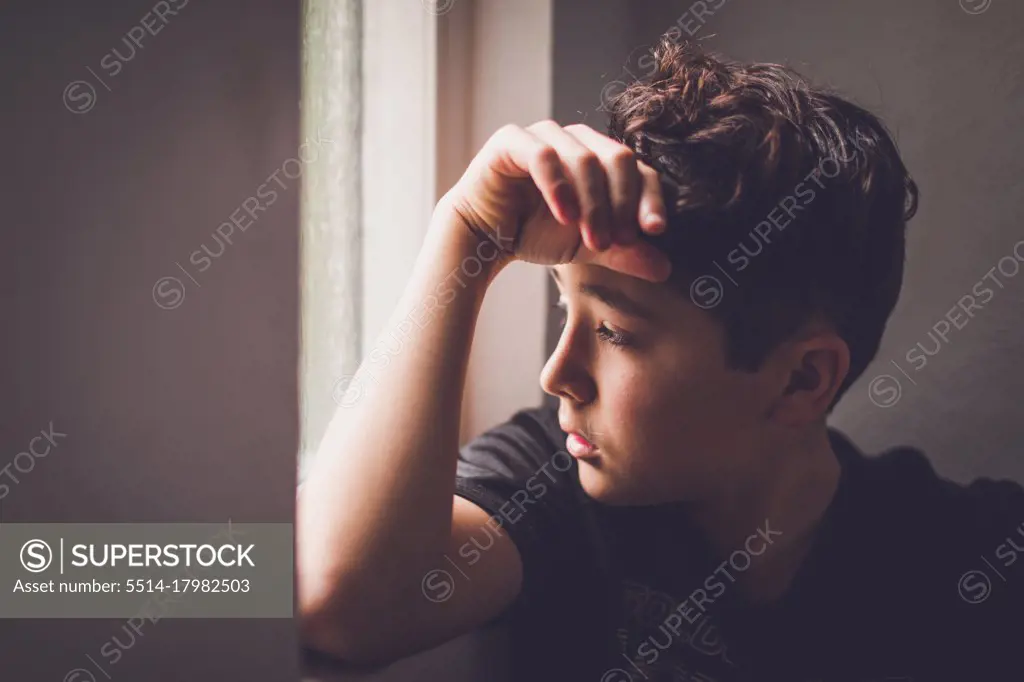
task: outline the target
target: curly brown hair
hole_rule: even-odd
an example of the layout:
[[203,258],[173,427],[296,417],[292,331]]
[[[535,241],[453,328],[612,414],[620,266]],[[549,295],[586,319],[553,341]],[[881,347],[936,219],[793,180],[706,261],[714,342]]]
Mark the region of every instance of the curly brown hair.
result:
[[732,367],[755,372],[771,350],[816,314],[831,322],[850,349],[851,367],[829,408],[829,412],[876,355],[885,326],[898,298],[903,278],[906,222],[917,212],[918,188],[909,175],[885,126],[873,114],[823,88],[814,87],[793,69],[774,63],[737,63],[712,54],[691,42],[678,43],[665,38],[652,50],[654,69],[649,76],[628,86],[609,106],[609,135],[633,149],[641,159],[661,172],[669,206],[669,230],[650,240],[668,253],[674,267],[671,282],[724,324],[728,357]]

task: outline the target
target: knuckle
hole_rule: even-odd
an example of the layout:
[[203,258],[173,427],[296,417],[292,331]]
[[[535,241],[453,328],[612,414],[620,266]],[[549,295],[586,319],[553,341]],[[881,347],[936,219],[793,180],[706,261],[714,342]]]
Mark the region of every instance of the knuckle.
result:
[[499,128],[491,137],[491,141],[503,141],[522,131],[518,125],[511,123],[507,123]]
[[614,151],[610,152],[608,158],[609,165],[613,166],[619,170],[631,170],[636,168],[636,155],[632,150],[625,146],[617,146]]
[[540,130],[560,128],[559,124],[551,118],[539,120],[528,127],[528,130]]
[[657,171],[646,163],[641,160],[638,160],[636,165],[641,175],[645,180],[652,181],[657,181],[659,176]]
[[586,124],[580,123],[575,123],[564,127],[567,132],[589,131],[594,132],[592,128]]

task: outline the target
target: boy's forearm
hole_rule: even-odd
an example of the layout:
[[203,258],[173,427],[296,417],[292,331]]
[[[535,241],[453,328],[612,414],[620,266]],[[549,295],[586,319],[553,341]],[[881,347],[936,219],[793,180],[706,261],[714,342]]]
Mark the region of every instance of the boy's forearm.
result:
[[496,245],[478,240],[442,202],[434,212],[426,240],[399,304],[357,372],[331,422],[297,500],[297,564],[301,609],[319,610],[346,589],[368,598],[375,588],[390,589],[409,579],[394,572],[416,570],[441,553],[449,538],[463,390],[473,332],[486,289],[503,265]]

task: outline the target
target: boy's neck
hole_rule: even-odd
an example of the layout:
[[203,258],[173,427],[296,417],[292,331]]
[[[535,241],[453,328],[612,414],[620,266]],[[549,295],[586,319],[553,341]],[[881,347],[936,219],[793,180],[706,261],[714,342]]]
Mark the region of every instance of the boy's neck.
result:
[[[753,551],[765,550],[752,557],[747,568],[746,557],[742,558],[743,571],[733,571],[736,582],[735,588],[752,602],[772,601],[785,592],[810,549],[816,531],[838,488],[841,466],[828,438],[826,430],[798,452],[788,452],[719,499],[694,507],[691,520],[704,534],[719,560],[728,560],[736,550],[747,552],[745,545],[749,537],[763,531]],[[763,540],[765,534],[770,535],[770,542]]]

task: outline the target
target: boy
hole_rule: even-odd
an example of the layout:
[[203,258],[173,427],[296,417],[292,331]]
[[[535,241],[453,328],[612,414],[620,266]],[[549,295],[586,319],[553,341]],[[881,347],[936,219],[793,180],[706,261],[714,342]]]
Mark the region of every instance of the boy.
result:
[[[903,447],[869,458],[825,422],[834,405],[872,360],[902,284],[906,223],[916,212],[918,192],[885,128],[872,114],[774,64],[736,64],[666,40],[655,50],[655,73],[616,98],[607,137],[583,125],[507,126],[493,136],[437,207],[416,269],[385,334],[417,326],[400,353],[361,366],[368,390],[337,413],[297,505],[299,604],[308,645],[351,661],[382,662],[419,651],[499,618],[510,625],[516,680],[850,680],[1015,679],[1012,645],[1023,640],[1018,552],[1024,552],[1024,491],[1017,483],[981,479],[965,487],[939,478],[921,453]],[[539,378],[544,391],[558,398],[558,409],[524,409],[456,452],[466,363],[477,314],[489,283],[513,258],[549,267],[565,314],[560,341]]]

